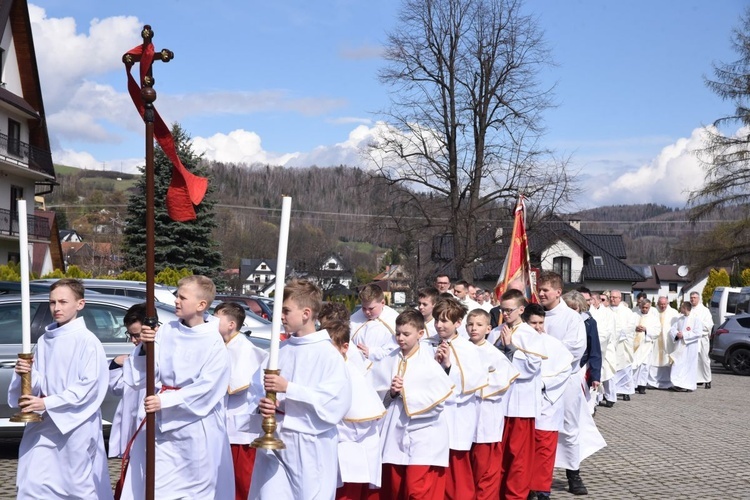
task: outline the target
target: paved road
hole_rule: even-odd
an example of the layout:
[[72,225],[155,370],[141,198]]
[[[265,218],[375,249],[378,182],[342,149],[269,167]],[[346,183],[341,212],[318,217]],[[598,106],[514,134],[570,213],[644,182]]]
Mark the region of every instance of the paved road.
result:
[[[645,395],[634,395],[631,402],[619,402],[611,409],[599,408],[595,420],[608,443],[607,447],[585,461],[581,468],[581,475],[589,490],[589,498],[608,500],[665,499],[750,499],[750,432],[748,416],[750,405],[750,377],[740,377],[729,374],[715,364],[712,390],[700,388],[692,393],[676,393],[652,390]],[[0,499],[14,499],[18,440],[2,440],[0,444]],[[565,472],[557,470],[551,497],[561,499],[574,499],[566,490]],[[119,461],[110,460],[110,471],[113,481],[119,474]]]

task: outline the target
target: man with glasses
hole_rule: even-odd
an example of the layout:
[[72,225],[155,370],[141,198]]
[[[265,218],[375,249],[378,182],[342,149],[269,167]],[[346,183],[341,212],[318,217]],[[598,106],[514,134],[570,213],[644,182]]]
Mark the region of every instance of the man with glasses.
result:
[[446,274],[440,274],[436,276],[434,285],[437,290],[441,293],[449,293],[451,286],[450,277]]

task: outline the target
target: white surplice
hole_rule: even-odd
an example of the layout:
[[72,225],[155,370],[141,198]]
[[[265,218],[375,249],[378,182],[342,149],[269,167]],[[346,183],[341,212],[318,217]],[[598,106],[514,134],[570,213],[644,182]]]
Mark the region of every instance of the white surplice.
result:
[[230,376],[227,391],[226,411],[227,425],[227,433],[230,444],[249,444],[262,433],[262,417],[257,411],[260,398],[264,396],[262,389],[263,368],[267,365],[268,354],[265,350],[258,348],[243,333],[236,333],[226,344],[230,366]]
[[334,497],[337,481],[338,462],[337,458],[338,442],[337,425],[350,410],[352,398],[349,374],[342,356],[332,343],[326,329],[300,337],[292,336],[280,345],[278,367],[280,375],[288,381],[287,392],[276,395],[280,404],[277,416],[278,436],[285,444],[286,448],[281,450],[257,450],[249,498],[256,499],[281,500],[330,499]]
[[672,386],[670,378],[671,364],[668,354],[674,350],[674,340],[670,333],[671,327],[680,315],[678,311],[673,308],[668,306],[664,311],[657,311],[660,328],[660,334],[653,347],[650,372],[648,383],[649,386],[661,389],[666,389]]
[[474,395],[488,385],[489,366],[482,363],[478,348],[468,340],[457,335],[449,341],[451,367],[448,374],[454,385],[454,397],[446,404],[446,414],[449,426],[450,449],[466,451],[470,450],[475,436],[477,421],[477,399]]
[[504,396],[507,400],[506,409],[506,416],[511,417],[534,418],[538,415],[541,406],[542,390],[541,363],[547,356],[544,344],[538,332],[524,322],[512,328],[511,341],[513,349],[511,362],[519,374]]
[[710,353],[710,337],[714,324],[711,313],[707,307],[700,303],[698,306],[692,308],[690,315],[695,317],[703,324],[702,335],[699,344],[697,379],[697,383],[706,383],[712,381]]
[[121,457],[125,450],[130,439],[134,434],[140,422],[138,418],[138,411],[145,397],[145,387],[137,390],[124,383],[122,366],[109,370],[109,389],[112,394],[120,398],[112,422],[109,440],[108,457]]
[[382,311],[378,318],[369,321],[361,309],[356,312],[351,316],[350,323],[350,335],[349,351],[358,350],[357,345],[363,345],[367,347],[369,351],[368,360],[375,362],[390,353],[393,349],[398,347],[395,337],[395,320],[399,313],[388,306],[384,306]]
[[542,393],[541,404],[535,422],[535,429],[546,431],[561,431],[564,421],[564,402],[562,398],[565,393],[568,380],[571,376],[571,365],[573,356],[559,340],[545,333],[539,335],[548,357],[542,360],[541,368],[542,382]]
[[345,483],[368,483],[374,487],[380,487],[382,470],[379,424],[386,412],[383,402],[369,381],[358,366],[353,364],[347,359],[346,364],[349,375],[352,398],[351,406],[344,418],[337,426],[338,432],[338,462],[339,466],[338,487]]
[[474,439],[474,443],[492,443],[501,442],[504,428],[506,402],[503,398],[512,384],[520,374],[507,357],[486,340],[476,345],[483,363],[489,367],[488,384],[475,394],[478,401],[477,411],[478,415],[476,431]]
[[633,382],[633,371],[632,367],[633,359],[633,352],[635,333],[635,324],[636,318],[634,313],[622,303],[618,307],[609,307],[615,313],[616,347],[616,373],[614,379],[617,394],[624,394],[629,395],[635,393],[635,385]]
[[376,372],[376,388],[383,396],[389,389],[393,377],[399,373],[403,379],[403,388],[401,394],[390,402],[381,430],[382,458],[383,463],[402,465],[427,465],[447,467],[449,459],[449,434],[448,423],[445,412],[446,403],[453,398],[453,383],[444,370],[434,359],[431,352],[420,344],[417,350],[407,357],[403,357],[400,349],[394,350],[378,364],[374,368]]
[[[102,433],[101,404],[107,392],[108,380],[108,368],[104,350],[96,336],[87,329],[83,318],[77,318],[59,328],[56,322],[46,327],[45,333],[37,342],[32,369],[32,395],[44,397],[45,409],[42,422],[26,424],[20,445],[17,476],[18,499],[80,498],[112,499],[113,495],[109,477]],[[14,372],[8,392],[8,405],[16,409],[21,393],[21,377]]]
[[643,314],[640,310],[636,314],[636,326],[640,326],[645,327],[645,332],[636,332],[635,336],[633,361],[632,365],[634,382],[636,386],[647,386],[650,372],[653,348],[661,333],[661,327],[658,314],[652,307],[647,314]]
[[[697,385],[697,369],[699,345],[703,330],[703,326],[698,318],[693,316],[692,313],[688,316],[682,316],[675,322],[670,331],[670,334],[675,341],[675,348],[670,355],[672,366],[670,375],[673,386],[690,390],[695,390]],[[678,332],[682,332],[682,339],[675,339]]]
[[607,381],[613,378],[616,372],[617,358],[616,350],[617,340],[617,334],[615,328],[615,318],[614,314],[609,307],[601,305],[599,308],[592,308],[588,311],[596,321],[602,356],[601,382]]
[[[159,394],[161,409],[156,414],[156,468],[155,499],[224,499],[234,497],[234,473],[226,423],[225,399],[230,378],[229,355],[218,330],[218,318],[206,315],[203,323],[191,328],[178,321],[172,321],[160,327],[154,344],[155,358],[156,386],[164,391]],[[138,433],[131,452],[131,458],[123,490],[122,499],[140,499],[145,491],[145,428]],[[135,389],[146,385],[146,355],[136,355],[129,358],[123,369],[125,383]],[[142,406],[138,417],[146,417]]]

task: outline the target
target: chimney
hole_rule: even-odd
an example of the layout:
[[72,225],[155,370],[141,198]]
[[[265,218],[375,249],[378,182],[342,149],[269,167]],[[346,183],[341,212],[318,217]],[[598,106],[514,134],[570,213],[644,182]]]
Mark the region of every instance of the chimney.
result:
[[580,219],[571,219],[567,222],[569,222],[570,226],[572,226],[575,230],[580,232],[581,229],[580,224],[581,223]]

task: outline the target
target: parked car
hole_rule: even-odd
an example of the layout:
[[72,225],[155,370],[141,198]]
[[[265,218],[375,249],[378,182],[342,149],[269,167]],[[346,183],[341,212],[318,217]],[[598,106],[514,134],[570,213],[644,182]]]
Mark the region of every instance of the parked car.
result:
[[229,301],[243,303],[249,307],[253,313],[265,319],[271,321],[273,314],[273,301],[270,299],[257,296],[234,295],[226,294],[218,294],[216,298],[223,301]]
[[[99,293],[112,295],[134,297],[144,301],[146,297],[147,283],[140,281],[97,279],[80,279],[85,288]],[[171,305],[174,305],[175,295],[172,287],[160,284],[154,284],[154,297],[156,301]],[[58,279],[40,279],[31,281],[31,283],[54,283]]]
[[749,312],[747,303],[750,298],[750,293],[747,289],[736,287],[725,287],[716,287],[713,292],[709,304],[709,309],[711,313],[714,324],[714,330],[731,316],[745,312]]
[[[21,281],[0,281],[0,295],[6,295],[10,294],[13,295],[21,293]],[[49,289],[52,283],[35,283],[31,282],[29,288],[30,294],[42,293],[49,294]]]
[[[17,354],[21,352],[21,295],[6,295],[0,297],[0,436],[17,436],[23,431],[23,424],[9,422],[9,417],[19,410],[9,408],[7,402],[7,392],[17,358]],[[86,305],[79,315],[83,317],[87,326],[102,342],[108,361],[118,355],[131,353],[133,347],[128,338],[122,320],[127,310],[134,304],[141,303],[140,299],[102,294],[86,295]],[[53,322],[49,308],[48,296],[41,294],[31,295],[31,340],[33,345],[43,333],[45,326]],[[119,399],[108,394],[102,405],[102,413],[107,429],[111,422]],[[178,319],[173,306],[156,302],[156,308],[160,323],[164,323]],[[264,349],[270,348],[268,340],[258,337],[249,337],[254,344]]]
[[750,314],[739,314],[729,318],[716,329],[712,336],[712,348],[710,354],[712,360],[722,363],[726,368],[739,375],[750,375]]

